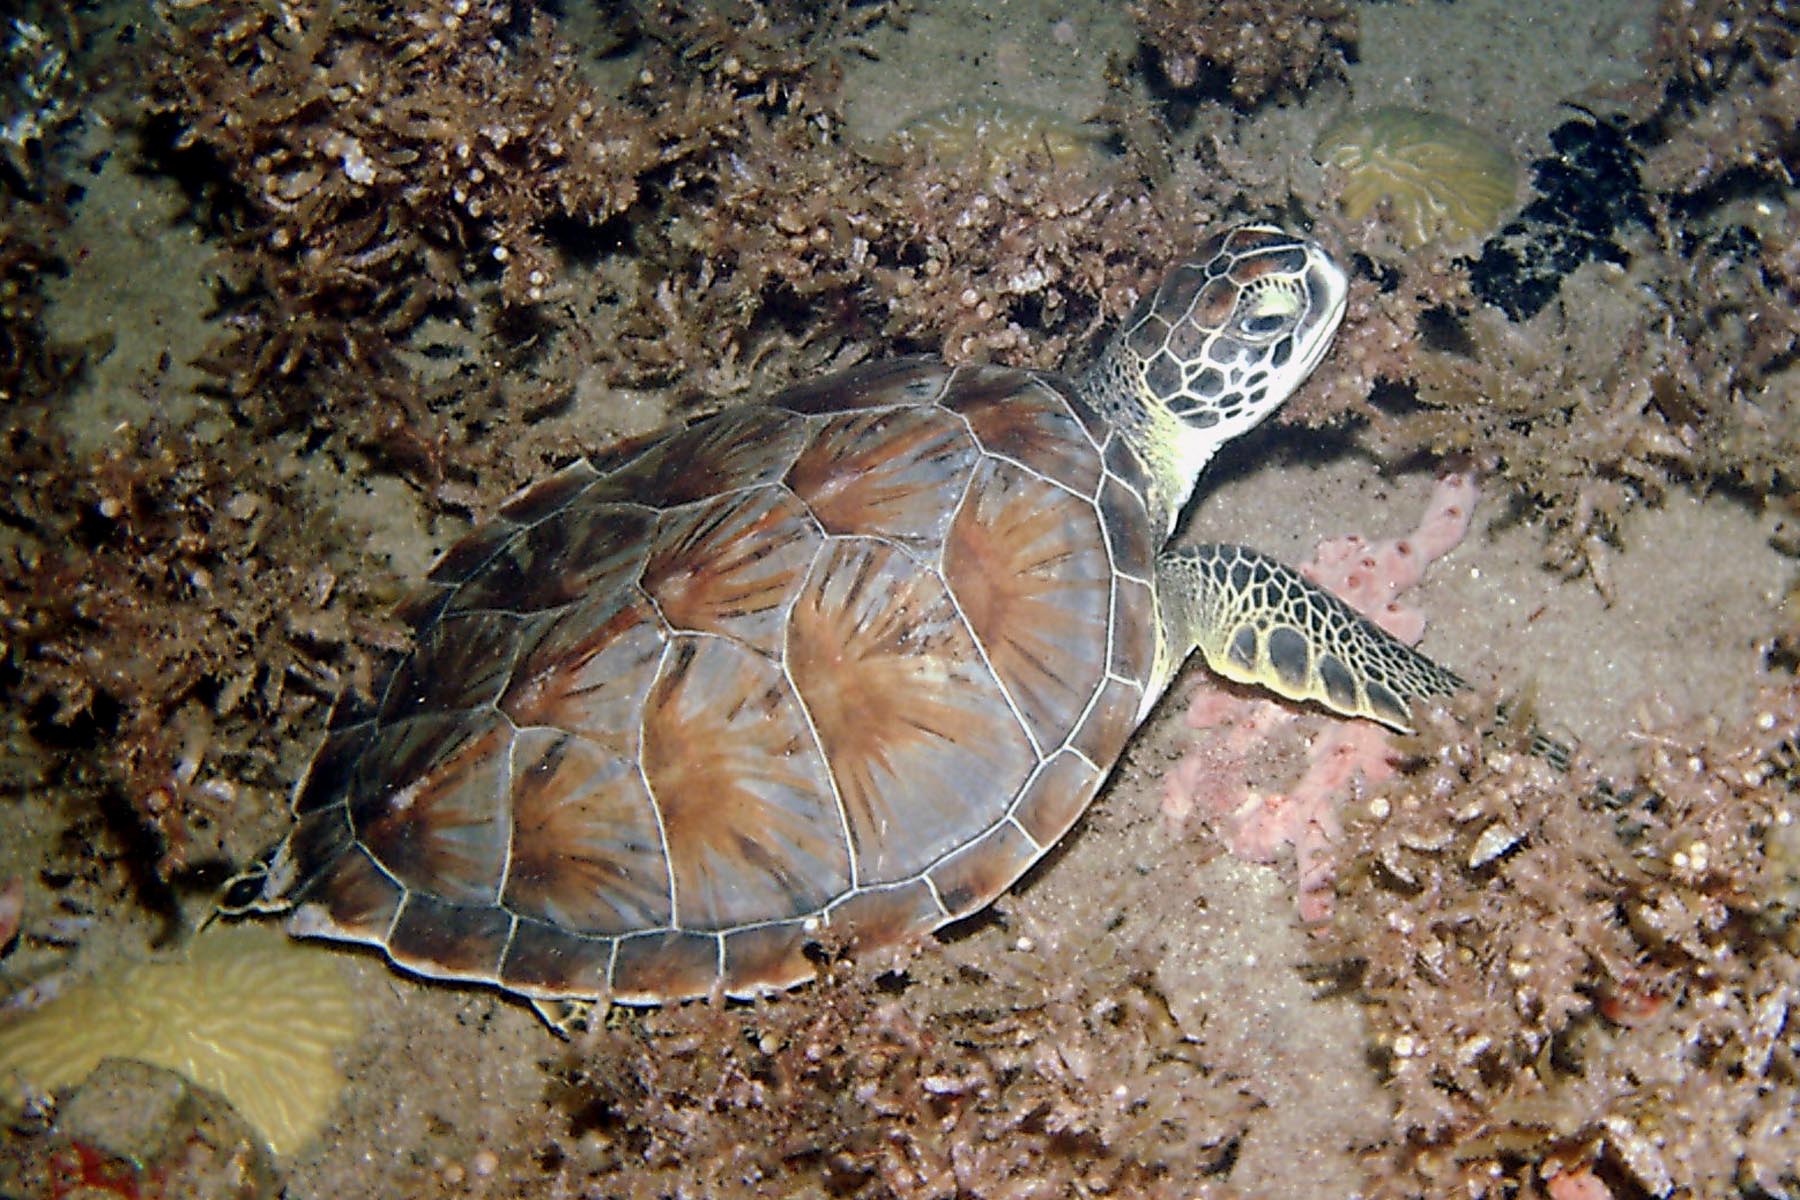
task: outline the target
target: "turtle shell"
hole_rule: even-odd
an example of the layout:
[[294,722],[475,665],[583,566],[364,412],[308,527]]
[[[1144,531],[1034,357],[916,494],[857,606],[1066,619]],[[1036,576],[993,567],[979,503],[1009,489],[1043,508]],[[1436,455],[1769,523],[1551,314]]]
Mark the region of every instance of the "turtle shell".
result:
[[517,497],[445,555],[404,610],[415,644],[368,699],[340,698],[321,749],[295,794],[296,825],[274,867],[298,933],[380,945],[396,964],[425,976],[491,983],[524,996],[651,1003],[716,992],[740,996],[790,986],[813,974],[807,946],[828,925],[865,947],[899,943],[982,908],[1062,836],[1090,801],[1157,691],[1160,635],[1152,572],[1160,538],[1146,509],[1147,471],[1121,440],[1059,379],[1022,371],[905,360],[870,365],[705,419],[607,462],[580,461]]

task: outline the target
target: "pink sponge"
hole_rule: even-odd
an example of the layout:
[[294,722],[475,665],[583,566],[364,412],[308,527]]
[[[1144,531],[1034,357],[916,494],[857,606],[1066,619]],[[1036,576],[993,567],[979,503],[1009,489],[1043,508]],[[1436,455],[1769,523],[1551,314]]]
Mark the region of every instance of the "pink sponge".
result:
[[[1272,863],[1290,846],[1297,862],[1300,913],[1309,922],[1330,916],[1334,846],[1340,834],[1339,807],[1354,789],[1383,781],[1394,772],[1388,731],[1371,722],[1315,716],[1267,699],[1238,695],[1213,680],[1200,682],[1186,714],[1187,725],[1200,732],[1192,748],[1166,776],[1163,813],[1172,830],[1179,833],[1196,812],[1221,838],[1231,853],[1250,862]],[[1477,491],[1473,476],[1459,473],[1438,481],[1419,527],[1410,536],[1373,543],[1354,535],[1323,542],[1301,573],[1334,592],[1392,634],[1413,645],[1423,635],[1424,613],[1396,600],[1421,579],[1427,566],[1461,542],[1469,528]],[[1305,755],[1300,780],[1288,791],[1258,791],[1249,785],[1253,762],[1297,751]]]

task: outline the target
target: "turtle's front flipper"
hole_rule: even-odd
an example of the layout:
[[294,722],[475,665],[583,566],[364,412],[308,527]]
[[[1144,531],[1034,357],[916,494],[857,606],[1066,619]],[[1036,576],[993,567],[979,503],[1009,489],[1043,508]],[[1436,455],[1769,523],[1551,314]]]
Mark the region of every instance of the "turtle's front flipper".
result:
[[1177,663],[1196,647],[1215,673],[1235,681],[1259,685],[1293,700],[1315,701],[1345,715],[1366,717],[1406,732],[1412,728],[1412,704],[1421,699],[1451,693],[1464,685],[1462,679],[1374,625],[1337,597],[1281,563],[1238,545],[1212,544],[1167,551],[1159,560],[1159,591],[1167,643]]

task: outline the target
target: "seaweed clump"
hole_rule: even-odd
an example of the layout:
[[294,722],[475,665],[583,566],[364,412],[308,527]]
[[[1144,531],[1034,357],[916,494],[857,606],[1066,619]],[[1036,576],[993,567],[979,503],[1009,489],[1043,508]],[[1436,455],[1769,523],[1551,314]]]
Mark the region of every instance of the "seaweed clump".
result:
[[700,1004],[648,1014],[630,1027],[599,1032],[553,1067],[548,1100],[564,1124],[553,1147],[520,1164],[521,1180],[553,1176],[564,1188],[631,1197],[712,1194],[728,1179],[747,1194],[819,1194],[866,1199],[948,1195],[1219,1194],[1257,1102],[1241,1082],[1205,1068],[1203,1048],[1183,1036],[1153,983],[1151,964],[1096,938],[1073,956],[1011,955],[1018,960],[910,986],[902,973],[870,982],[856,966],[835,962],[806,993],[742,1008]]
[[150,877],[167,882],[219,858],[249,854],[268,830],[255,830],[239,809],[245,785],[286,791],[286,722],[317,708],[340,688],[369,678],[374,647],[396,644],[397,634],[376,617],[382,573],[367,559],[352,558],[308,506],[280,452],[231,430],[220,445],[198,447],[162,428],[146,428],[117,447],[85,458],[75,453],[42,412],[14,411],[5,449],[15,485],[0,506],[0,519],[13,533],[0,584],[5,693],[43,745],[68,761],[101,767],[77,790],[122,800],[102,805],[146,852]]
[[1131,7],[1141,41],[1162,77],[1177,91],[1230,99],[1247,110],[1277,97],[1299,95],[1323,79],[1343,76],[1346,54],[1352,51],[1360,33],[1356,11],[1340,0],[1279,0],[1274,3],[1240,0],[1209,3],[1190,0],[1135,0]]
[[1341,957],[1324,973],[1364,1000],[1402,1134],[1396,1145],[1368,1152],[1379,1195],[1538,1195],[1557,1176],[1603,1180],[1612,1195],[1792,1195],[1800,1185],[1800,1127],[1791,1110],[1800,1052],[1793,997],[1800,980],[1800,874],[1796,870],[1794,738],[1800,734],[1800,690],[1770,680],[1749,720],[1738,726],[1671,725],[1647,737],[1632,774],[1618,786],[1602,784],[1586,767],[1564,777],[1531,757],[1488,749],[1445,724],[1441,746],[1347,825],[1354,866],[1340,880],[1339,920],[1329,936]]
[[[311,425],[377,450],[437,497],[467,508],[482,500],[455,486],[482,476],[507,489],[543,467],[549,447],[483,444],[497,422],[562,410],[580,386],[665,387],[680,401],[725,398],[879,348],[939,348],[954,357],[1058,358],[1107,316],[1127,308],[1150,266],[1136,261],[1151,231],[1193,225],[1193,201],[1156,206],[1129,163],[1061,171],[1024,137],[980,172],[925,151],[879,162],[843,132],[835,62],[881,5],[800,24],[777,5],[744,4],[719,12],[680,4],[614,12],[620,59],[634,68],[601,87],[540,13],[492,0],[403,0],[396,10],[362,1],[326,10],[299,0],[264,7],[239,0],[190,13],[168,36],[156,80],[172,167],[213,187],[212,217],[233,232],[222,307],[228,331],[205,360],[246,420],[263,428]],[[454,367],[419,367],[418,330],[428,313],[462,327],[443,350]]]
[[551,37],[547,17],[498,2],[374,4],[284,0],[274,5],[222,4],[189,9],[171,27],[154,66],[152,111],[165,116],[174,168],[193,177],[227,184],[214,197],[212,218],[234,228],[243,246],[228,272],[231,331],[205,361],[261,426],[280,426],[306,414],[334,381],[353,375],[372,403],[371,427],[422,429],[431,425],[393,351],[436,303],[458,300],[468,276],[495,278],[503,305],[538,302],[553,290],[559,266],[548,242],[553,221],[598,225],[634,202],[640,175],[667,155],[647,126],[580,83],[568,51]]

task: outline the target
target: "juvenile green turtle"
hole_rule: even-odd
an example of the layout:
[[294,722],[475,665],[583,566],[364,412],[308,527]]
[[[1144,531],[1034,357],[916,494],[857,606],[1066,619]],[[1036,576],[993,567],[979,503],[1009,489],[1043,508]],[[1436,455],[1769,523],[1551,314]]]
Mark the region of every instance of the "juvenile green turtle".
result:
[[867,948],[911,940],[985,906],[1065,834],[1096,794],[1134,731],[1194,648],[1217,674],[1404,729],[1415,701],[1454,690],[1460,681],[1282,564],[1236,545],[1165,546],[1207,460],[1278,407],[1321,360],[1345,310],[1346,275],[1315,242],[1252,224],[1214,235],[1144,299],[1094,364],[1078,376],[910,359],[869,364],[706,418],[628,450],[577,462],[517,497],[445,554],[402,610],[415,642],[367,700],[345,693],[293,802],[294,828],[231,893],[230,908],[291,912],[292,933],[373,945],[418,976],[494,985],[535,1001],[665,1002],[712,993],[746,996],[789,987],[813,975],[808,948],[828,928]]

